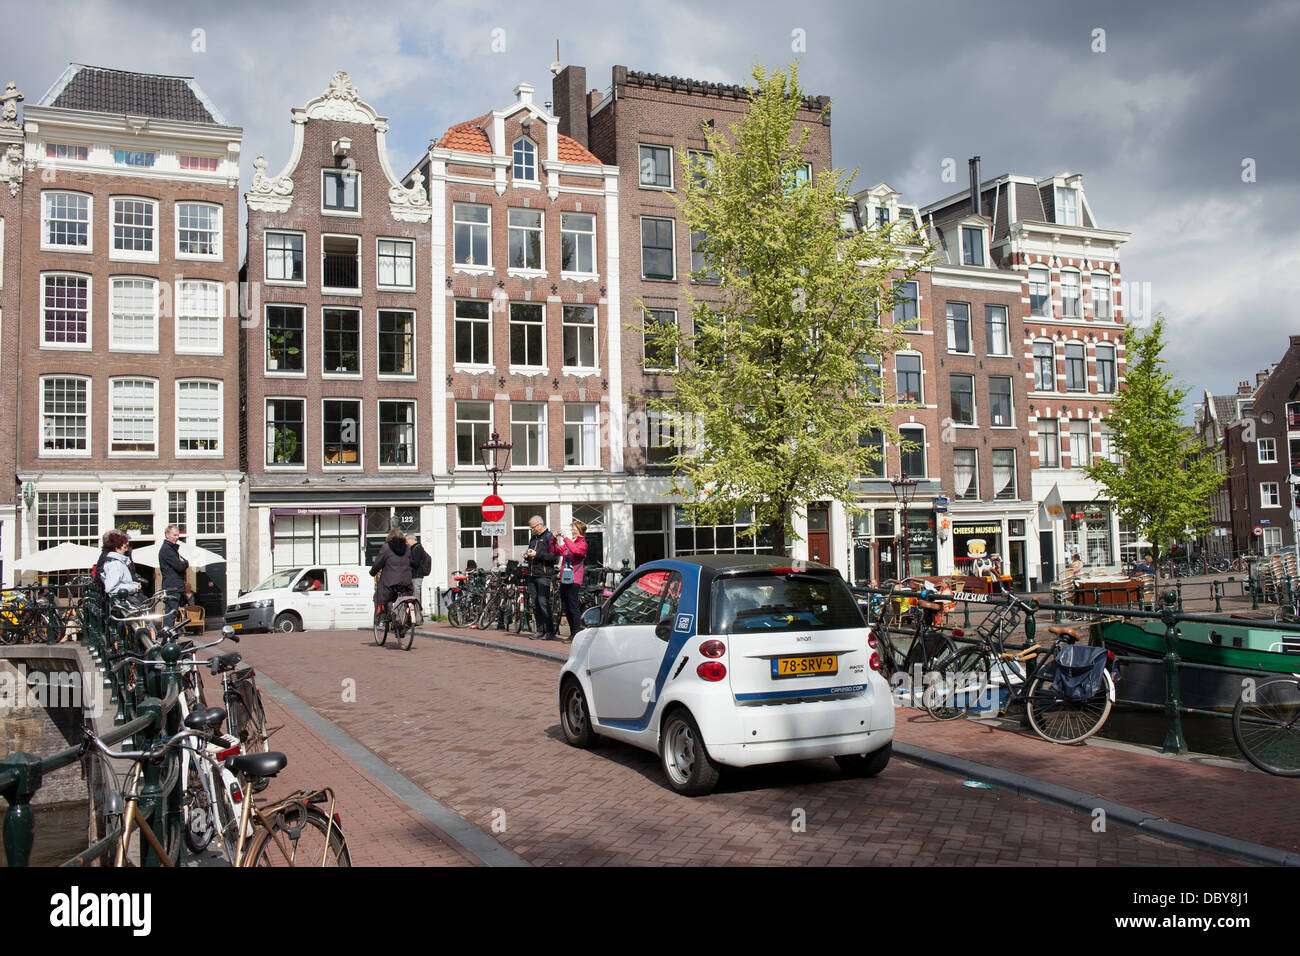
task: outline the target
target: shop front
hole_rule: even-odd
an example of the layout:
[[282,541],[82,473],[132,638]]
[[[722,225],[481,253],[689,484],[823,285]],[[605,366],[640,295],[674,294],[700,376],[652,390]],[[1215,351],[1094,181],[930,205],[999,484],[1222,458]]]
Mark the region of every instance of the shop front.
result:
[[911,511],[907,517],[907,577],[923,577],[932,576],[937,573],[937,555],[936,514],[931,511]]
[[1027,522],[1023,519],[992,518],[985,520],[974,519],[954,520],[952,528],[954,564],[954,573],[960,575],[974,575],[973,565],[977,559],[995,556],[999,557],[1003,573],[1011,578],[1009,586],[1016,591],[1028,590]]
[[1111,506],[1108,501],[1064,502],[1065,512],[1061,559],[1073,548],[1077,549],[1086,567],[1092,568],[1112,566],[1116,561],[1116,549],[1113,535]]
[[853,520],[853,584],[858,585],[869,585],[897,577],[899,559],[896,518],[896,507],[892,505],[888,507],[867,508]]

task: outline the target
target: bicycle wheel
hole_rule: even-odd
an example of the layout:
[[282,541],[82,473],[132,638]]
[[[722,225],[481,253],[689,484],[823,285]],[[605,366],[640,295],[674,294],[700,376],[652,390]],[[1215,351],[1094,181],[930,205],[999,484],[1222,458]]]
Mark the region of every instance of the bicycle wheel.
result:
[[990,665],[988,656],[980,647],[967,647],[941,662],[934,677],[926,683],[923,700],[926,711],[934,720],[945,721],[962,717],[974,710],[987,710],[990,706]]
[[396,636],[398,646],[409,651],[413,645],[416,627],[414,618],[416,613],[414,605],[410,602],[405,602],[399,612],[400,622]]
[[1233,712],[1232,723],[1235,742],[1245,757],[1256,767],[1270,774],[1289,777],[1300,777],[1300,681],[1294,678],[1282,678],[1268,681],[1255,687],[1252,701],[1247,701],[1245,691],[1238,699]]
[[375,616],[373,632],[373,640],[375,645],[382,646],[386,643],[389,627],[389,621],[386,607],[383,611],[376,611]]
[[253,700],[253,704],[243,725],[238,731],[240,741],[246,753],[268,752],[269,748],[266,732],[266,720],[259,690]]
[[350,858],[342,832],[320,808],[293,802],[270,816],[265,827],[260,826],[248,853],[248,866],[263,867],[283,866],[300,867],[351,867]]
[[187,758],[190,765],[188,772],[188,784],[184,793],[184,805],[185,821],[184,838],[186,846],[192,853],[199,853],[205,850],[217,833],[214,811],[203,772],[194,766],[194,758]]
[[1052,742],[1064,744],[1081,742],[1098,731],[1104,724],[1112,708],[1113,682],[1110,671],[1104,671],[1102,684],[1097,693],[1085,701],[1074,701],[1063,696],[1057,691],[1051,674],[1038,676],[1031,682],[1026,699],[1027,716],[1031,726],[1039,736]]
[[458,596],[449,603],[447,610],[447,621],[450,626],[460,628],[464,623],[464,611],[461,600]]

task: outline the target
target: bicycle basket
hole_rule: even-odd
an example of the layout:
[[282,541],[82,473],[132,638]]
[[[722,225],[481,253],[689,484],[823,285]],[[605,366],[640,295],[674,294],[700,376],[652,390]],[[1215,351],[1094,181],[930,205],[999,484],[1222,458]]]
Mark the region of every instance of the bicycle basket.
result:
[[1056,672],[1053,681],[1054,688],[1066,699],[1074,701],[1085,701],[1094,696],[1102,685],[1108,654],[1104,647],[1071,644],[1060,647],[1055,658]]

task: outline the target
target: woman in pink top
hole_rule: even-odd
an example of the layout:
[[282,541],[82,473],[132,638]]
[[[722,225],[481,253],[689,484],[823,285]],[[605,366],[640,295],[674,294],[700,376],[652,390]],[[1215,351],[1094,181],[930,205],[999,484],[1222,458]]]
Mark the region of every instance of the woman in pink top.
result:
[[561,578],[560,591],[561,605],[568,619],[570,631],[569,642],[581,628],[579,606],[579,593],[583,580],[584,562],[588,547],[585,537],[586,524],[576,520],[571,523],[572,538],[561,535],[552,535],[552,552],[561,555],[560,570]]

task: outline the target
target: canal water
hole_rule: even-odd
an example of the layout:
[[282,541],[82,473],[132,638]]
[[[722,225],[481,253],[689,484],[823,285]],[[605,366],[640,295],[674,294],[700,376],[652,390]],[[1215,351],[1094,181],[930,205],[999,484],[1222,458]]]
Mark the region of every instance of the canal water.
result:
[[[35,834],[30,862],[30,866],[57,866],[86,849],[89,844],[88,827],[89,803],[84,801],[36,806],[34,814]],[[7,866],[7,860],[0,840],[0,867]],[[0,801],[0,808],[7,809],[7,805]]]
[[[1159,747],[1164,743],[1168,729],[1168,721],[1163,711],[1127,707],[1117,704],[1097,736],[1123,742]],[[1215,717],[1183,713],[1181,720],[1183,735],[1190,752],[1241,760],[1245,760],[1233,737],[1231,716]]]

